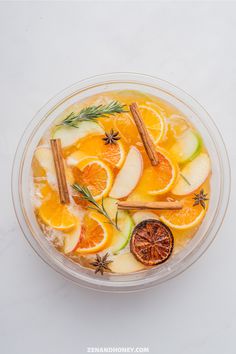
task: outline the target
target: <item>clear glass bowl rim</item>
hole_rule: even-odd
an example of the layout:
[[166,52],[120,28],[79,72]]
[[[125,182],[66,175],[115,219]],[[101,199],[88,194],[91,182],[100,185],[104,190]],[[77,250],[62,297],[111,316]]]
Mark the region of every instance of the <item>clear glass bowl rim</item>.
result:
[[[27,241],[39,256],[56,271],[80,285],[98,290],[117,292],[127,292],[145,289],[153,286],[172,278],[181,273],[194,263],[207,249],[214,239],[223,221],[228,206],[231,184],[230,166],[227,151],[222,137],[213,120],[204,108],[193,98],[183,90],[165,80],[160,79],[150,75],[128,72],[114,72],[95,76],[79,81],[63,90],[52,98],[37,112],[24,131],[20,140],[15,154],[12,171],[12,198],[16,216],[20,226]],[[26,152],[25,149],[27,142],[39,124],[56,105],[60,105],[62,100],[66,100],[67,97],[80,89],[86,90],[96,85],[102,85],[116,82],[130,82],[136,84],[143,84],[148,86],[159,87],[165,90],[183,101],[187,106],[196,107],[201,114],[200,120],[206,119],[208,132],[211,136],[215,143],[221,164],[222,186],[224,193],[221,197],[221,202],[217,217],[211,231],[199,249],[189,254],[184,261],[184,264],[179,264],[178,269],[174,270],[164,278],[147,281],[143,281],[132,283],[109,284],[98,277],[96,281],[91,282],[77,278],[71,272],[70,274],[57,263],[52,257],[48,257],[39,246],[32,235],[24,217],[21,207],[20,192],[21,184],[19,178],[23,160]]]

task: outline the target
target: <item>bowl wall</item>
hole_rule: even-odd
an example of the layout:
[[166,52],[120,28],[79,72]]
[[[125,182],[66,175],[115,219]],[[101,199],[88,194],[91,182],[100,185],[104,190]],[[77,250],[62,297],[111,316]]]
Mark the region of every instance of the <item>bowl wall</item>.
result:
[[[81,285],[105,291],[133,291],[150,287],[174,277],[190,266],[207,248],[213,240],[223,220],[227,207],[230,191],[230,171],[227,153],[221,135],[208,114],[201,105],[183,91],[167,82],[147,75],[128,73],[116,73],[96,76],[79,82],[61,92],[47,103],[36,115],[25,130],[18,147],[15,157],[12,176],[12,193],[15,210],[19,223],[26,238],[30,244],[43,260],[63,275]],[[31,202],[29,190],[31,171],[31,163],[34,151],[42,136],[56,118],[69,106],[92,95],[115,90],[136,90],[159,97],[173,105],[179,110],[183,112],[199,131],[202,136],[212,162],[211,197],[207,214],[197,233],[184,249],[172,257],[165,263],[155,268],[137,273],[126,275],[120,275],[106,274],[102,277],[95,276],[93,271],[84,268],[59,253],[44,237],[35,217]]]

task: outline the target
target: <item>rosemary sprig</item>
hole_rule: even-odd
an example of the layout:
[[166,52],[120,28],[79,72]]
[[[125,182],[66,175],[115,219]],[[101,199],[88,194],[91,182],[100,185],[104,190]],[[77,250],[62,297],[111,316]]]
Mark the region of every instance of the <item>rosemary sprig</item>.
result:
[[115,227],[119,232],[120,230],[118,226],[118,210],[116,214],[115,220],[112,220],[111,218],[105,209],[103,199],[101,205],[96,202],[93,197],[91,193],[87,187],[79,185],[80,184],[76,183],[71,186],[75,189],[75,190],[81,194],[82,198],[92,204],[95,207],[88,207],[93,210],[94,210],[103,215],[107,218],[109,223]]
[[73,112],[68,115],[59,125],[64,125],[74,127],[78,127],[77,123],[83,121],[88,121],[95,120],[100,117],[107,117],[110,115],[114,115],[118,113],[128,112],[123,108],[126,106],[117,101],[113,101],[106,105],[94,105],[83,108],[79,113],[75,113]]

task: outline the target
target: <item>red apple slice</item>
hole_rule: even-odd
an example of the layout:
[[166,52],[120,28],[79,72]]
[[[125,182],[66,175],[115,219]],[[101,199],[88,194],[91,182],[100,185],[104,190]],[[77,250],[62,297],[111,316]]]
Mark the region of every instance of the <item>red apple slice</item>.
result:
[[80,240],[81,230],[81,226],[78,226],[76,230],[72,233],[68,234],[65,235],[64,246],[64,253],[67,254],[71,252],[72,252],[77,249]]
[[131,146],[123,166],[117,175],[115,181],[111,190],[109,196],[117,199],[125,197],[131,193],[138,183],[141,177],[143,169],[143,161],[142,156],[137,147]]

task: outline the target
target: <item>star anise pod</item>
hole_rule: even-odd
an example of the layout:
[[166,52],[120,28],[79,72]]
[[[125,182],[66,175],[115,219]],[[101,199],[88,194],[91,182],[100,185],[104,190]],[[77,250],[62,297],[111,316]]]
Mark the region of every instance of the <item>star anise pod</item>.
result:
[[201,189],[200,193],[194,195],[196,196],[194,198],[193,196],[194,202],[193,206],[199,205],[200,204],[204,210],[206,206],[205,201],[210,200],[207,198],[207,194],[204,193],[204,189]]
[[103,275],[105,269],[110,271],[110,267],[109,269],[108,264],[112,262],[112,261],[108,259],[109,254],[107,252],[102,258],[100,255],[96,254],[96,258],[94,262],[90,263],[91,265],[95,267],[95,274],[99,272]]
[[110,133],[105,132],[105,137],[101,140],[103,140],[105,141],[105,145],[110,144],[116,144],[116,141],[120,139],[119,134],[119,132],[117,132],[112,129],[111,129]]

